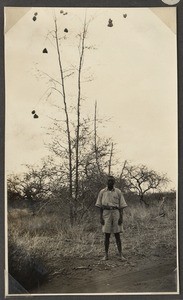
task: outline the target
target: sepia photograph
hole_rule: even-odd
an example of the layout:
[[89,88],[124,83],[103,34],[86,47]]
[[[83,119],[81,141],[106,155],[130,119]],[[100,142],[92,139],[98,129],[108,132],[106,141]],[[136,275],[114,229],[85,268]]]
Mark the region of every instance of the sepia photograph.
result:
[[17,295],[98,295],[179,294],[178,211],[178,101],[177,54],[177,7],[10,7],[4,7],[5,71],[5,180],[6,196],[5,203],[6,255],[5,260],[6,296]]

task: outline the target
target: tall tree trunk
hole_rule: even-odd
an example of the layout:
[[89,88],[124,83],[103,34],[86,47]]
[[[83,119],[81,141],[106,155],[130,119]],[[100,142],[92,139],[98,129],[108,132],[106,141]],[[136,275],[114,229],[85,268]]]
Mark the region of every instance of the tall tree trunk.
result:
[[95,106],[94,121],[94,139],[95,155],[96,163],[98,170],[99,174],[101,173],[100,166],[98,158],[98,154],[97,139],[97,101],[95,102]]
[[57,51],[60,74],[60,75],[62,90],[61,89],[63,99],[65,115],[66,123],[67,134],[68,150],[69,158],[68,156],[69,168],[69,194],[70,214],[70,219],[72,225],[73,223],[73,196],[72,198],[73,191],[73,187],[72,168],[72,150],[71,143],[70,124],[68,110],[67,105],[65,89],[65,85],[63,71],[62,63],[61,54],[60,50],[59,45],[57,22],[56,17],[55,19],[55,31],[56,47]]
[[81,75],[83,62],[84,56],[85,43],[86,31],[86,20],[85,20],[82,34],[80,42],[80,56],[79,60],[78,77],[78,88],[77,107],[77,119],[76,138],[76,169],[75,188],[75,218],[77,218],[77,203],[78,199],[79,183],[79,148],[80,130],[80,115],[81,97]]
[[144,196],[144,194],[141,194],[140,197],[140,202],[141,204],[145,204],[146,207],[149,207],[149,204],[145,201]]

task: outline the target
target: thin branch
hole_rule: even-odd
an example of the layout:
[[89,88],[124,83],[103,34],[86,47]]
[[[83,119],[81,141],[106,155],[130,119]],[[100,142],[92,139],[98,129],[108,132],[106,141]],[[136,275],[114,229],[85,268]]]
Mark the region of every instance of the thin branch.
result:
[[56,91],[63,96],[63,93],[61,91],[54,87],[52,87],[50,88]]
[[64,76],[64,79],[73,75],[74,73],[75,72],[71,72],[70,74]]
[[55,79],[47,73],[43,71],[39,70],[37,70],[48,77],[53,81],[59,84],[60,85],[62,85],[59,81]]

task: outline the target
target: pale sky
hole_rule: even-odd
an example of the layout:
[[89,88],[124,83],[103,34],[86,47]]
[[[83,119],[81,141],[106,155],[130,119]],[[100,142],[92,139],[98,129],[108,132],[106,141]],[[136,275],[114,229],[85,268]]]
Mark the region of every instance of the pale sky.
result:
[[[176,18],[176,8],[157,8],[153,10],[146,8],[103,8],[97,9],[63,8],[69,14],[63,16],[60,12],[61,8],[55,10],[62,33],[64,28],[68,28],[67,40],[63,40],[63,55],[65,66],[78,61],[77,45],[75,36],[80,29],[86,12],[87,19],[93,18],[88,31],[87,45],[94,45],[97,50],[86,50],[85,59],[86,74],[93,74],[93,81],[84,83],[82,92],[85,99],[82,108],[82,113],[91,115],[94,110],[94,102],[98,101],[98,115],[111,118],[110,122],[100,129],[102,134],[113,139],[117,144],[118,155],[123,162],[126,158],[136,164],[142,163],[159,172],[167,173],[168,177],[172,180],[171,187],[176,187],[177,167],[177,95]],[[7,10],[7,23],[5,39],[6,87],[6,167],[7,173],[14,171],[18,172],[23,170],[23,164],[38,164],[41,158],[48,153],[43,144],[46,137],[45,127],[52,122],[49,117],[56,117],[62,119],[62,114],[49,104],[53,103],[62,105],[55,95],[47,101],[39,99],[47,88],[45,80],[36,77],[35,64],[42,70],[57,78],[58,74],[58,68],[55,49],[45,37],[49,30],[53,29],[53,8],[33,8],[24,10],[21,18],[11,18],[22,9],[16,8]],[[67,80],[67,93],[74,104],[75,89],[72,80]],[[39,119],[33,119],[31,111],[35,108],[39,115]],[[113,27],[107,27],[109,17],[113,20]],[[35,22],[31,19],[35,12],[39,13]],[[46,47],[49,53],[43,55],[42,51]],[[125,12],[128,18],[122,17]]]

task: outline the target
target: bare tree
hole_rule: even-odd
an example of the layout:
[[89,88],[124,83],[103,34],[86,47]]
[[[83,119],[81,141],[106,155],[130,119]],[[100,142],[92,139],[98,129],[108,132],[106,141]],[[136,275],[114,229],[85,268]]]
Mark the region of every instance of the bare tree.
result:
[[54,186],[53,183],[54,180],[53,167],[54,166],[48,167],[47,162],[43,162],[42,166],[38,167],[39,166],[33,166],[27,165],[27,171],[19,176],[14,174],[8,177],[7,181],[8,185],[8,192],[10,192],[18,195],[23,199],[27,201],[31,205],[40,201],[46,201],[52,194]]
[[169,182],[169,180],[165,174],[159,174],[153,170],[149,170],[145,165],[141,165],[133,166],[126,162],[123,167],[123,173],[121,177],[125,179],[127,185],[130,191],[135,192],[139,196],[140,200],[141,203],[145,203],[148,207],[148,203],[146,203],[144,196],[146,193],[151,191],[158,190]]
[[[62,133],[68,137],[66,143],[58,142],[55,141],[55,145],[52,145],[52,150],[62,155],[62,157],[68,160],[68,172],[69,192],[70,212],[70,218],[72,225],[76,216],[76,209],[78,197],[79,181],[79,176],[80,138],[81,116],[81,101],[82,97],[81,90],[82,83],[81,79],[84,61],[84,57],[85,49],[92,49],[88,46],[85,46],[85,41],[88,30],[89,22],[86,21],[86,15],[84,22],[83,27],[80,34],[75,35],[77,39],[79,36],[79,43],[78,47],[79,53],[79,57],[78,66],[70,64],[69,68],[64,67],[64,62],[63,53],[64,51],[63,42],[66,38],[66,35],[62,36],[59,31],[61,27],[58,25],[58,21],[55,14],[54,19],[54,30],[49,31],[47,37],[55,47],[57,54],[57,59],[59,70],[59,78],[55,78],[49,74],[43,71],[38,70],[39,75],[48,78],[50,86],[44,96],[48,99],[53,92],[57,92],[61,100],[63,105],[63,109],[65,116],[64,125],[66,125],[66,130],[61,130]],[[76,84],[74,83],[77,88],[77,100],[74,105],[74,109],[76,109],[76,115],[73,119],[76,117],[76,123],[72,120],[70,112],[70,108],[68,98],[66,91],[68,87],[65,82],[67,78],[73,75],[73,74],[77,74],[77,79]],[[57,120],[53,118],[54,124],[57,124]],[[68,33],[68,30],[62,30]],[[56,149],[58,145],[59,144],[58,150]]]
[[[63,54],[64,50],[64,41],[66,37],[61,35],[60,30],[61,26],[58,26],[58,21],[55,15],[54,20],[54,30],[49,31],[47,37],[53,41],[56,50],[59,74],[58,78],[55,78],[50,74],[39,70],[39,75],[46,77],[50,85],[45,95],[46,98],[48,99],[52,93],[57,93],[62,104],[61,109],[63,108],[65,120],[57,120],[53,117],[53,127],[49,130],[49,135],[52,129],[52,141],[47,146],[60,160],[63,174],[68,174],[68,185],[69,193],[68,200],[70,204],[70,217],[71,225],[76,220],[79,203],[81,198],[82,184],[82,180],[94,173],[98,175],[103,173],[108,167],[107,155],[111,155],[111,161],[113,153],[110,152],[109,146],[111,142],[109,139],[105,139],[101,140],[97,139],[97,122],[96,111],[97,105],[95,106],[94,127],[94,141],[93,141],[91,120],[85,118],[81,111],[81,104],[83,99],[82,90],[83,75],[84,65],[85,49],[96,49],[86,44],[86,39],[88,32],[88,27],[91,21],[92,20],[86,21],[86,15],[85,17],[82,29],[80,33],[75,36],[80,39],[78,44],[79,56],[79,60],[76,65],[70,64],[69,68],[66,68]],[[66,79],[72,75],[75,73],[76,79],[73,83],[76,89],[76,100],[73,106],[75,114],[73,119],[71,116],[71,106],[69,105],[68,86],[66,83]]]

